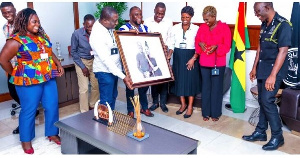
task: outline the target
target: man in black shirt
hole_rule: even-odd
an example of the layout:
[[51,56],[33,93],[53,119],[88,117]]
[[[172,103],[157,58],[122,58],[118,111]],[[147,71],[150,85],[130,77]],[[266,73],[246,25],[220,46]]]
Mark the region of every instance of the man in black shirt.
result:
[[284,144],[284,139],[282,133],[282,126],[277,107],[275,103],[275,96],[279,89],[281,83],[287,73],[287,58],[286,58],[289,46],[291,46],[291,40],[292,28],[290,23],[276,12],[274,10],[272,2],[258,2],[254,4],[254,14],[262,21],[260,35],[260,44],[258,48],[252,70],[249,75],[252,82],[257,77],[258,95],[258,100],[260,107],[259,121],[254,132],[250,135],[242,137],[247,141],[266,141],[267,139],[266,131],[269,123],[271,130],[271,138],[269,142],[261,148],[265,150],[275,150]]

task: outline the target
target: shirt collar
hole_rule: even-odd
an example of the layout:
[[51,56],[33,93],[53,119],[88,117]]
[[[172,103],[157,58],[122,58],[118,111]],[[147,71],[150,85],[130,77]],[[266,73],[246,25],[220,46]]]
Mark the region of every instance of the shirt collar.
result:
[[84,27],[82,27],[82,35],[85,36],[89,36],[89,35],[86,31]]
[[[152,22],[158,23],[159,25],[159,23],[154,20],[154,15],[152,19],[151,17]],[[163,18],[160,23],[165,21],[165,18]]]

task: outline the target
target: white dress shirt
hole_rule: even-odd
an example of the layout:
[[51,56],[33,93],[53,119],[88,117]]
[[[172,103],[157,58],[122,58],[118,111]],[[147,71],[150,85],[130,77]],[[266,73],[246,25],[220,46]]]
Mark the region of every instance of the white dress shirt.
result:
[[192,24],[190,24],[190,28],[185,32],[185,40],[183,40],[183,34],[182,23],[181,23],[174,25],[171,30],[168,42],[168,48],[174,50],[174,48],[180,48],[179,45],[179,44],[183,42],[186,43],[186,49],[195,49],[195,39],[197,32],[199,28],[199,26]]
[[144,22],[145,25],[149,27],[148,28],[149,32],[153,32],[151,33],[157,32],[161,33],[164,43],[167,44],[167,41],[169,36],[169,32],[170,32],[173,25],[173,23],[170,19],[165,17],[158,23],[154,20],[154,16],[147,18]]
[[126,78],[122,71],[122,67],[119,53],[117,54],[111,55],[111,49],[114,48],[114,44],[115,42],[115,47],[117,47],[114,35],[113,33],[114,29],[109,29],[105,28],[98,20],[94,23],[90,37],[90,44],[94,52],[93,72],[102,72],[111,73],[116,76],[117,76],[122,79]]

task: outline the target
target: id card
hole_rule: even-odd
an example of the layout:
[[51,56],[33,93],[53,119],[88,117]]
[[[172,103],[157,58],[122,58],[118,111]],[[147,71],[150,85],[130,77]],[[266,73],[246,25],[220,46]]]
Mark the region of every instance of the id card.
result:
[[215,68],[213,69],[212,70],[212,75],[215,76],[219,75],[219,69]]
[[186,49],[186,43],[180,43],[179,45],[180,49]]
[[41,53],[40,56],[42,60],[48,59],[48,54],[46,53]]
[[119,54],[118,53],[118,48],[111,48],[111,55]]

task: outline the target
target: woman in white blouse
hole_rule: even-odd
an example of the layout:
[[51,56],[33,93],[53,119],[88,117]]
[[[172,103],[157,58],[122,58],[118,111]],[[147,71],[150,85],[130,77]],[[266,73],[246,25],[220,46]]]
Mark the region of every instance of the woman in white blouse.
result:
[[[192,7],[186,5],[181,11],[181,21],[183,22],[173,26],[171,31],[170,36],[168,43],[169,50],[168,59],[170,59],[173,53],[173,63],[172,68],[175,79],[174,86],[171,87],[171,92],[180,97],[181,105],[180,109],[176,113],[177,115],[181,114],[186,110],[188,111],[184,114],[184,118],[188,118],[192,115],[193,111],[193,106],[194,96],[200,93],[201,90],[200,71],[198,59],[198,54],[195,53],[195,47],[194,45],[195,41],[195,37],[197,33],[199,27],[191,23],[191,19],[194,15],[194,11]],[[186,105],[186,97],[188,100],[188,105]]]

